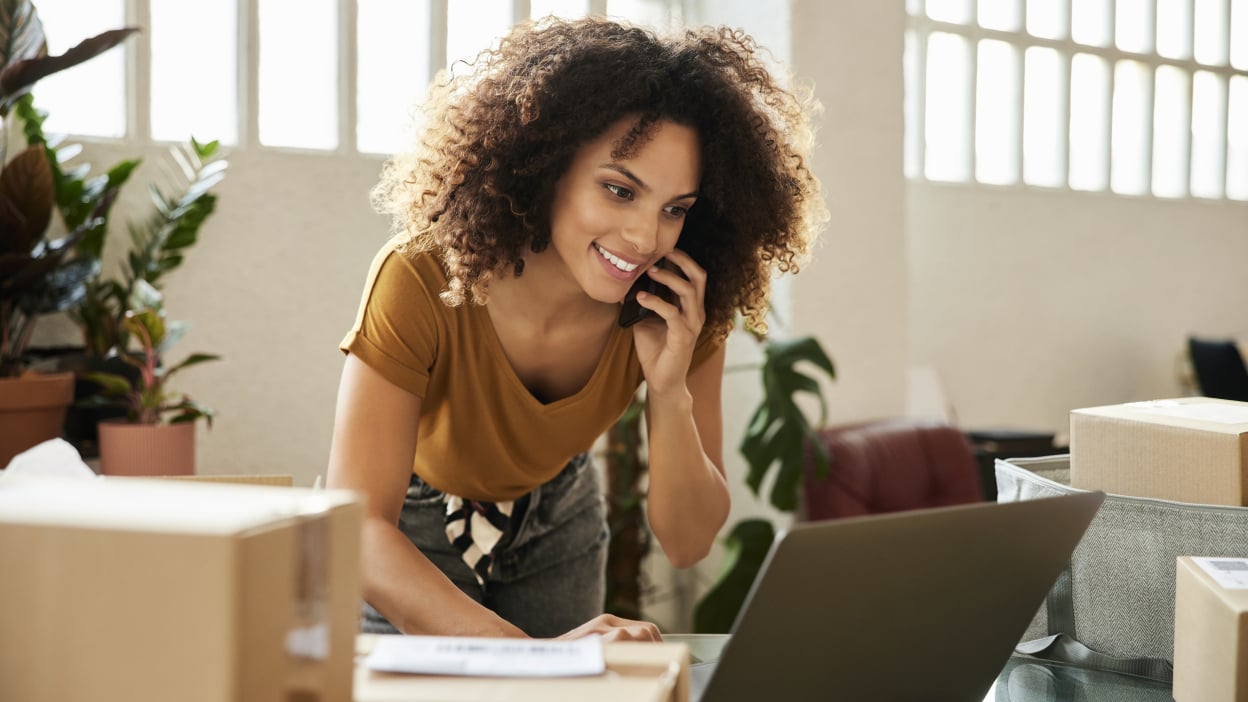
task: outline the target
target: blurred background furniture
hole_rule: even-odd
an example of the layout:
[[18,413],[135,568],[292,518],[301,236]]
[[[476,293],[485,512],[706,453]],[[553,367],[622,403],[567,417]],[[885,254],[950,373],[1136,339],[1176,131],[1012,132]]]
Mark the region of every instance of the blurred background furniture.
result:
[[938,421],[897,418],[821,429],[818,436],[830,457],[827,476],[817,476],[815,456],[810,446],[806,450],[804,471],[803,520],[818,520],[977,502],[983,499],[980,476],[972,445],[961,430]]
[[997,501],[997,489],[995,477],[995,463],[997,459],[1040,457],[1067,453],[1069,448],[1064,439],[1060,444],[1055,433],[1051,432],[1009,428],[985,428],[966,431],[966,435],[971,442],[976,459],[985,500]]
[[1243,401],[1248,401],[1248,372],[1237,342],[1232,339],[1216,339],[1188,337],[1188,351],[1190,360],[1201,394],[1207,397]]

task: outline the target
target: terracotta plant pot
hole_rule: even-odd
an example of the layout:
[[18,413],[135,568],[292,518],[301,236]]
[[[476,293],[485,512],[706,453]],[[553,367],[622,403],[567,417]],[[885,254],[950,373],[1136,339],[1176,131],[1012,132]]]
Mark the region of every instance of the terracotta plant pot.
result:
[[177,475],[193,475],[195,471],[195,422],[164,425],[132,424],[119,419],[99,423],[100,472],[105,475],[150,476]]
[[73,400],[74,373],[53,373],[49,374],[30,374],[23,377],[0,379],[0,469],[4,468],[15,455],[47,440],[59,437],[68,406]]

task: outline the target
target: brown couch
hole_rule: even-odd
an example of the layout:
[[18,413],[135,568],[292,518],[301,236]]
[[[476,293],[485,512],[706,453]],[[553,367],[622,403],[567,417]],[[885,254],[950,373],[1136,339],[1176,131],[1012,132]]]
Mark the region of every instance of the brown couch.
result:
[[817,476],[813,450],[808,446],[806,452],[804,483],[804,519],[817,520],[976,502],[983,499],[978,468],[971,444],[960,430],[932,420],[887,419],[820,430],[819,437],[831,457],[826,477]]

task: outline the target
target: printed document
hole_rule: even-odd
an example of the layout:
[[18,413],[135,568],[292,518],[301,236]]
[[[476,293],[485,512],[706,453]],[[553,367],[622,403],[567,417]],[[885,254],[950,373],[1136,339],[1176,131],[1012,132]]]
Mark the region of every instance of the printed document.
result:
[[375,648],[363,663],[370,669],[387,672],[421,674],[504,677],[542,677],[587,676],[604,674],[605,668],[601,637],[595,636],[569,641],[528,639],[415,636],[387,636],[379,638]]

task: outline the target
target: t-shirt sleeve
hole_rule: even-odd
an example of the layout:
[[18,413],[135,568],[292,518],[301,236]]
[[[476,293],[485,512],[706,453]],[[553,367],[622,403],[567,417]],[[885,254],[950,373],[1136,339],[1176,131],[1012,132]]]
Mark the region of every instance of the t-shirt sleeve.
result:
[[392,383],[420,397],[425,396],[432,367],[437,357],[439,336],[435,310],[441,303],[432,290],[437,283],[422,276],[420,268],[409,258],[387,245],[372,262],[354,325],[339,345],[342,352],[353,354]]

